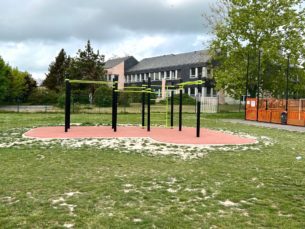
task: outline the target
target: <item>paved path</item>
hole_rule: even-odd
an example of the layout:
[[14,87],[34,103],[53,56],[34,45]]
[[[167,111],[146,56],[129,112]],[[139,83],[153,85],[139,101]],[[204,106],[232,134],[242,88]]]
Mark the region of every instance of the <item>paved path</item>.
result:
[[19,105],[21,106],[15,105],[8,105],[6,106],[0,106],[0,110],[3,111],[7,111],[24,112],[44,112],[49,111],[53,109],[54,109],[54,107],[49,105]]
[[24,134],[27,137],[47,139],[52,138],[52,139],[75,138],[79,139],[88,138],[151,138],[158,142],[187,145],[225,145],[248,144],[252,144],[256,142],[256,140],[251,138],[242,137],[218,131],[211,130],[203,128],[201,130],[201,135],[198,139],[196,136],[196,128],[184,127],[180,133],[177,129],[154,127],[148,132],[140,127],[128,126],[118,126],[117,132],[115,132],[108,126],[72,126],[68,133],[64,133],[64,126],[56,126],[54,127],[41,127],[30,130]]
[[305,127],[297,126],[285,125],[269,123],[265,123],[261,122],[251,121],[236,119],[225,119],[222,121],[228,122],[242,124],[257,126],[261,127],[272,128],[284,130],[291,131],[300,132],[304,132],[305,134]]

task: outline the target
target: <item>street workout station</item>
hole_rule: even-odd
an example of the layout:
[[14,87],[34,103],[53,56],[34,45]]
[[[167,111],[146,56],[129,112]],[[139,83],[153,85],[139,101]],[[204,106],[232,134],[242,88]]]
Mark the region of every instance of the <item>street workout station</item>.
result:
[[[142,85],[138,86],[128,86],[123,89],[118,89],[118,79],[116,76],[112,82],[102,81],[66,80],[65,121],[64,128],[60,126],[50,127],[41,127],[33,129],[24,134],[28,137],[43,139],[67,139],[71,138],[75,139],[92,138],[148,138],[160,143],[164,143],[180,145],[230,145],[251,144],[256,143],[255,139],[243,137],[218,131],[202,128],[200,122],[201,100],[200,95],[202,91],[202,86],[204,82],[200,77],[197,81],[189,81],[185,82],[181,81],[175,85],[153,85],[149,77],[147,82],[143,81]],[[111,131],[110,126],[71,126],[71,84],[103,84],[112,87],[112,118]],[[139,93],[142,95],[141,108],[141,127],[137,126],[118,126],[118,97],[120,93]],[[170,128],[160,127],[151,128],[151,95],[154,93],[153,88],[161,88],[171,94],[170,109]],[[199,95],[196,99],[196,128],[192,127],[182,127],[183,113],[183,93],[184,87],[194,85],[198,88]],[[174,92],[179,90],[179,114],[178,129],[174,129]]]

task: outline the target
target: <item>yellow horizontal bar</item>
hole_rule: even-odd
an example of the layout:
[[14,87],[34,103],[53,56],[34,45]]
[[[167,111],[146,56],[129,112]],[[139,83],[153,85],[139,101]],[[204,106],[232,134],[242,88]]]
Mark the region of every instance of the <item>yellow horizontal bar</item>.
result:
[[143,85],[142,87],[138,86],[139,87],[135,86],[126,86],[128,87],[124,87],[124,89],[145,89],[145,88]]
[[90,84],[105,84],[103,85],[107,84],[106,85],[110,84],[117,83],[117,81],[112,82],[104,81],[98,81],[82,80],[72,80],[66,79],[66,81],[69,81],[71,83],[75,83]]
[[154,92],[148,91],[145,90],[144,92],[143,90],[141,91],[137,91],[125,90],[127,91],[123,90],[115,90],[115,92],[124,93],[146,93],[155,94],[159,94]]

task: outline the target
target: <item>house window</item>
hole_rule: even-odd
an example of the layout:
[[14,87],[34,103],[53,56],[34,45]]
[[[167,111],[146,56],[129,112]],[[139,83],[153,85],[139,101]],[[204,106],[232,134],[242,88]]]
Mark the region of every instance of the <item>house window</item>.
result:
[[189,94],[194,95],[195,95],[195,90],[193,86],[190,91],[192,92]]
[[196,78],[196,68],[191,68],[190,71],[190,78]]
[[171,79],[170,71],[166,71],[166,79]]
[[155,72],[156,80],[158,80],[159,82],[160,78],[160,72],[156,73]]
[[161,73],[161,79],[164,79],[165,77],[165,72],[163,70]]
[[203,68],[202,67],[198,67],[198,76],[204,77],[203,76]]

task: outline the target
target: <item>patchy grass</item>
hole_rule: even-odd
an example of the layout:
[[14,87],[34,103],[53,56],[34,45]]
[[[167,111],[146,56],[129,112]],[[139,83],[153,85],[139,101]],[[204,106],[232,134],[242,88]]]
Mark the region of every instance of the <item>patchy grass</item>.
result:
[[[151,152],[152,143],[146,139],[141,142],[117,142],[115,147],[110,147],[101,142],[86,144],[81,141],[31,141],[21,138],[22,133],[28,128],[35,126],[63,124],[63,114],[31,114],[1,113],[0,118],[0,164],[0,226],[6,228],[60,228],[87,227],[91,228],[106,227],[119,227],[126,228],[143,227],[217,228],[273,227],[284,228],[305,228],[304,216],[305,212],[305,163],[304,134],[222,122],[222,118],[236,118],[242,114],[228,114],[204,115],[202,122],[204,127],[250,135],[258,138],[260,144],[250,147],[222,147],[210,149],[187,149],[172,147],[172,151],[180,151],[195,155],[200,151],[204,156],[185,159],[174,154],[164,155],[157,153],[167,147],[165,144],[156,144]],[[77,114],[72,117],[72,123],[96,123],[107,124],[112,119],[110,115]],[[139,115],[129,115],[119,116],[120,123],[139,123]],[[187,113],[184,118],[184,125],[195,126],[195,116]],[[162,115],[153,114],[153,123],[161,125]],[[144,147],[139,150],[131,146],[138,147],[140,143]]]

